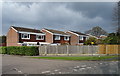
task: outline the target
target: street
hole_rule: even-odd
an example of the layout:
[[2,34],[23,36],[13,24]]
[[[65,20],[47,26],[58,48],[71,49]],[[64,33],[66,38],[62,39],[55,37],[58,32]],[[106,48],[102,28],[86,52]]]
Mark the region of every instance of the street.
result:
[[120,62],[116,61],[73,61],[57,60],[49,60],[39,59],[35,59],[27,57],[17,56],[3,55],[2,58],[2,73],[5,74],[116,74],[120,73],[118,71],[118,63]]

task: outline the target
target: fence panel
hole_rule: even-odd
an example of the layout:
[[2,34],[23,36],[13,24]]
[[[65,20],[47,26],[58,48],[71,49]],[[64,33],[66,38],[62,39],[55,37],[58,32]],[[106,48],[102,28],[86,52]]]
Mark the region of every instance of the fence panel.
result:
[[106,45],[98,45],[99,47],[99,54],[106,54]]
[[46,47],[44,46],[39,46],[39,55],[44,55],[45,53],[45,51]]
[[106,54],[118,54],[118,45],[106,45]]
[[65,45],[59,45],[57,46],[39,46],[39,51],[40,55],[50,55],[48,54],[56,55],[60,54],[60,55],[64,54],[67,55],[72,54],[70,55],[75,54],[97,54],[98,52],[98,46],[79,46]]
[[120,50],[119,49],[120,45],[99,45],[99,54],[120,54]]
[[47,46],[47,50],[46,48],[47,51],[47,54],[56,54],[56,46]]
[[68,46],[69,54],[78,54],[79,53],[78,46]]
[[60,46],[56,46],[58,51],[58,54],[67,54],[67,46],[63,45],[58,45]]

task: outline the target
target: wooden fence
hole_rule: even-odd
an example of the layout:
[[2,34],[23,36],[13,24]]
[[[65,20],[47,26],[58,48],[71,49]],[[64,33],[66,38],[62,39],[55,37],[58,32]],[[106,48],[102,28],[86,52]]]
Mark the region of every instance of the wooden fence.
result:
[[39,46],[39,55],[78,55],[85,54],[89,55],[98,54],[99,50],[98,51],[98,46],[79,46],[65,45],[61,45],[57,46]]
[[99,54],[120,54],[120,45],[98,45],[99,49]]

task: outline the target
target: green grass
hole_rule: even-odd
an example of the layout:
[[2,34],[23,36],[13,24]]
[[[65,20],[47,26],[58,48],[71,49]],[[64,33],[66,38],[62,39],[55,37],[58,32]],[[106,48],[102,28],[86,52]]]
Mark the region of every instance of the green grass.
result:
[[101,57],[95,56],[78,56],[80,57],[76,56],[78,57],[33,57],[31,58],[40,59],[48,59],[61,60],[73,60],[77,61],[84,60],[102,60],[111,58],[115,57],[119,57],[117,56],[99,56]]

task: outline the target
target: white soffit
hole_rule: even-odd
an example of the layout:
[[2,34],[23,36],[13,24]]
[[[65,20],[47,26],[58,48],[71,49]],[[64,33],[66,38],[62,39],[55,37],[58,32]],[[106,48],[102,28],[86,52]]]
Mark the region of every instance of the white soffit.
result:
[[41,35],[46,35],[43,33],[39,33],[27,32],[19,31],[19,33],[25,33],[30,34]]

